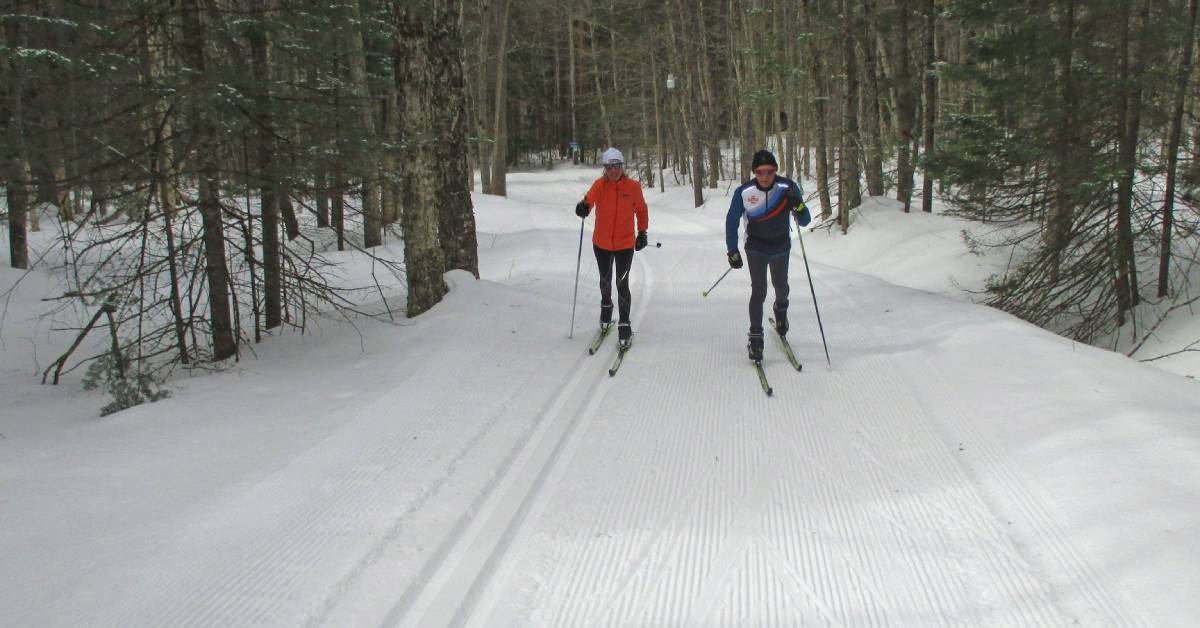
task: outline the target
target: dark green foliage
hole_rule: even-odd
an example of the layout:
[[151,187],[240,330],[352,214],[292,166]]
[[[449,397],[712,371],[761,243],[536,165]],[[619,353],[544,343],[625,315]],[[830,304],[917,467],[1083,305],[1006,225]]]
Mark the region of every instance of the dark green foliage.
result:
[[130,374],[132,366],[127,359],[115,357],[111,352],[96,359],[89,365],[83,380],[83,388],[88,391],[101,389],[112,398],[111,402],[102,407],[100,416],[106,416],[144,403],[157,401],[168,397],[170,393],[150,374],[138,372]]
[[[1141,45],[1142,37],[1178,32],[1180,14],[1167,8],[1153,13],[1148,32],[1133,16],[1134,3],[1103,0],[995,0],[984,3],[960,0],[948,3],[945,13],[954,27],[970,34],[965,60],[945,67],[944,78],[963,86],[966,97],[946,106],[939,149],[922,162],[947,184],[947,199],[956,215],[1013,226],[1010,238],[989,244],[1017,247],[1016,264],[988,284],[988,303],[1082,341],[1092,341],[1112,332],[1122,323],[1125,305],[1120,304],[1113,278],[1123,259],[1118,252],[1116,215],[1123,113],[1139,105],[1141,122],[1132,198],[1132,237],[1135,257],[1154,249],[1155,182],[1150,178],[1161,172],[1155,142],[1162,137],[1164,94],[1152,88],[1168,75],[1161,68],[1171,45]],[[1121,19],[1129,21],[1128,40],[1122,39]],[[1143,70],[1139,75],[1130,70],[1140,54]],[[1130,60],[1121,65],[1122,40]],[[1126,94],[1141,93],[1136,101]]]

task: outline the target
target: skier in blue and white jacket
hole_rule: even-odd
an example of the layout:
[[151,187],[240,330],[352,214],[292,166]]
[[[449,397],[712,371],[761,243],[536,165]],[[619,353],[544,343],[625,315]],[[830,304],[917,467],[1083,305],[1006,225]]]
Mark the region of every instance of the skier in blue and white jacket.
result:
[[763,306],[766,296],[767,273],[769,269],[775,294],[773,309],[776,330],[782,336],[788,332],[787,308],[789,301],[788,267],[791,244],[790,220],[794,218],[799,226],[807,226],[812,219],[803,199],[803,191],[797,182],[777,175],[778,165],[775,157],[770,151],[760,150],[753,155],[752,170],[755,176],[735,190],[726,219],[727,258],[733,269],[742,268],[743,262],[738,245],[739,224],[745,224],[745,252],[751,278],[751,292],[749,304],[750,325],[748,347],[749,358],[756,363],[763,359]]

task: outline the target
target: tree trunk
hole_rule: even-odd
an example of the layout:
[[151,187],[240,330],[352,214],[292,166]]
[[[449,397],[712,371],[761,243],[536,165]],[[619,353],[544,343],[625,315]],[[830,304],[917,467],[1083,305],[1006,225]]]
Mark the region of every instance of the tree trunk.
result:
[[827,219],[832,216],[832,204],[829,187],[829,161],[827,156],[828,144],[827,118],[826,113],[829,98],[819,46],[815,36],[818,21],[814,18],[811,0],[804,0],[806,30],[815,34],[810,40],[810,52],[809,56],[813,81],[816,92],[812,100],[814,104],[813,108],[816,119],[816,170],[817,186],[822,210],[821,215],[822,219]]
[[330,212],[328,174],[323,166],[318,165],[315,176],[316,218],[318,228],[328,228],[330,225]]
[[[173,134],[172,112],[169,108],[167,99],[155,99],[155,117],[150,122],[152,127],[148,132],[155,154],[158,197],[161,209],[166,216],[174,217],[178,207],[178,173],[174,164],[175,160],[171,138]],[[143,69],[148,84],[156,85],[165,80],[167,73],[168,53],[160,25],[152,24],[147,20],[142,27]]]
[[865,128],[867,156],[865,160],[865,170],[868,193],[873,196],[881,196],[885,193],[883,179],[883,152],[881,134],[878,74],[874,42],[875,22],[875,0],[864,0],[862,26],[859,41],[864,53],[864,100]]
[[[926,63],[924,80],[925,90],[924,123],[924,151],[927,158],[931,155],[934,149],[935,129],[937,102],[937,82],[935,74],[936,55],[935,50],[936,18],[936,9],[934,0],[926,0],[926,7],[925,58]],[[933,186],[933,180],[927,167],[924,172],[923,182],[922,211],[927,212],[932,212]]]
[[270,45],[265,22],[272,9],[271,0],[255,0],[251,14],[254,26],[248,32],[251,51],[251,62],[255,83],[254,103],[256,108],[255,143],[257,178],[260,184],[259,190],[262,233],[262,254],[264,301],[264,327],[269,330],[279,326],[282,321],[282,290],[281,245],[279,235],[279,175],[275,159],[276,154],[274,121],[271,112],[271,74]]
[[897,0],[899,45],[895,57],[895,86],[894,90],[896,125],[898,137],[897,178],[897,200],[903,203],[904,211],[909,212],[914,182],[914,172],[911,147],[916,143],[913,131],[915,108],[909,60],[910,52],[910,28],[911,0]]
[[1157,291],[1158,297],[1167,297],[1169,288],[1169,275],[1173,214],[1178,154],[1182,131],[1184,103],[1187,92],[1191,73],[1193,49],[1195,38],[1198,0],[1189,0],[1189,20],[1183,47],[1182,63],[1178,75],[1167,146],[1167,165]]
[[[1149,8],[1146,0],[1138,0],[1134,11],[1139,17],[1140,24],[1132,34],[1129,14],[1123,11],[1121,25],[1121,46],[1120,83],[1122,92],[1118,99],[1118,153],[1119,167],[1117,209],[1117,247],[1115,263],[1117,272],[1116,286],[1118,326],[1123,324],[1127,313],[1138,304],[1138,284],[1136,262],[1134,255],[1132,225],[1132,189],[1140,127],[1142,64]],[[1131,68],[1130,63],[1131,53],[1133,57]]]
[[850,211],[861,204],[859,153],[858,93],[859,89],[856,54],[854,45],[857,27],[854,11],[855,0],[843,0],[843,21],[846,29],[843,35],[843,57],[845,77],[842,140],[840,155],[841,163],[839,181],[839,213],[838,220],[843,233],[847,232],[850,222]]
[[[8,223],[11,267],[26,270],[29,266],[27,235],[27,221],[29,201],[29,166],[25,151],[23,125],[24,60],[17,58],[14,63],[9,64],[9,54],[6,50],[0,57],[0,76],[7,77],[7,101],[2,103],[6,133],[7,149],[4,160],[8,207]],[[1,44],[17,48],[25,44],[21,20],[8,19],[1,22],[4,27],[0,30]],[[24,11],[24,2],[17,0],[12,8],[12,12],[18,14]]]
[[675,50],[687,50],[686,45],[678,36],[677,22],[681,27],[685,22],[683,1],[679,0],[668,22],[668,30],[671,44],[672,58],[672,67],[684,67],[685,71],[682,79],[686,92],[682,95],[681,110],[690,162],[690,175],[693,194],[694,208],[703,205],[704,174],[703,169],[704,154],[695,112],[696,100],[699,96],[693,65],[681,60]]
[[497,38],[496,86],[493,104],[494,115],[493,136],[495,140],[492,158],[492,187],[491,194],[502,196],[506,196],[507,143],[507,42],[509,19],[512,0],[497,0],[503,2]]
[[201,0],[182,0],[184,49],[185,61],[191,70],[190,78],[192,99],[190,108],[199,172],[199,205],[202,218],[202,236],[205,252],[211,328],[214,359],[219,361],[233,356],[236,351],[229,300],[229,280],[226,262],[219,175],[219,146],[215,127],[209,116],[208,105],[202,100],[213,91],[207,86],[213,83],[205,48],[208,39],[202,15]]
[[435,61],[431,56],[433,30],[432,17],[427,10],[402,5],[395,10],[397,35],[394,56],[395,78],[401,93],[399,108],[401,136],[407,147],[406,158],[401,161],[402,181],[405,210],[401,220],[405,240],[404,255],[408,287],[407,315],[411,317],[421,314],[440,301],[447,289],[443,279],[445,269],[443,249],[439,241],[438,178],[434,173],[444,165],[437,163],[438,156],[437,139],[429,136],[429,130],[436,127],[436,91],[445,88],[439,82],[433,68]]
[[[381,200],[381,217],[383,225],[394,224],[399,219],[399,190],[396,181],[397,160],[395,147],[398,146],[398,116],[397,112],[398,92],[394,82],[389,86],[384,104],[385,109],[381,117],[383,126],[381,135],[386,139],[388,145],[382,152],[382,175],[380,180]],[[465,159],[466,145],[460,147],[464,152]],[[454,53],[461,56],[461,50]],[[469,169],[466,176],[470,177]]]
[[359,4],[362,0],[354,0],[345,5],[349,10],[347,48],[351,86],[354,90],[355,105],[359,113],[359,129],[364,146],[356,151],[358,158],[356,170],[362,179],[362,197],[361,206],[363,218],[364,238],[363,243],[365,249],[381,244],[381,219],[378,198],[379,174],[379,156],[375,148],[376,132],[373,113],[374,103],[371,96],[366,69],[366,49],[362,27],[362,15]]
[[605,134],[605,146],[613,147],[613,139],[612,126],[609,118],[605,100],[605,94],[601,78],[602,72],[599,63],[599,54],[597,50],[597,39],[593,21],[589,20],[589,37],[593,68],[593,75],[602,126]]
[[1063,18],[1063,45],[1056,63],[1058,83],[1061,87],[1061,120],[1058,126],[1055,147],[1057,154],[1053,167],[1055,171],[1055,199],[1048,211],[1044,241],[1052,253],[1052,275],[1057,276],[1061,254],[1065,249],[1070,238],[1074,219],[1073,197],[1070,192],[1076,188],[1075,159],[1076,146],[1079,141],[1075,114],[1078,98],[1074,77],[1073,64],[1076,22],[1075,18],[1076,8],[1075,0],[1069,0]]
[[664,163],[664,153],[661,129],[661,115],[659,102],[658,79],[656,60],[656,55],[652,53],[651,59],[652,90],[654,102],[655,128],[656,149],[655,160],[657,165],[660,193],[665,193],[665,180],[663,175]]
[[435,11],[431,20],[430,59],[432,63],[434,128],[437,134],[434,176],[437,188],[441,192],[436,195],[439,231],[445,269],[463,269],[479,277],[478,250],[476,228],[471,197],[469,166],[467,160],[467,119],[465,82],[461,48],[462,36],[450,10],[439,15]]
[[572,163],[577,166],[580,162],[580,150],[577,126],[577,98],[578,92],[577,81],[577,40],[579,40],[578,47],[582,49],[582,33],[577,38],[575,35],[577,28],[575,24],[575,18],[578,11],[578,1],[575,10],[568,12],[567,29],[567,39],[569,76],[570,137],[571,141],[575,143],[570,149],[572,156]]
[[478,160],[480,171],[481,191],[485,194],[492,194],[492,153],[494,146],[490,136],[490,117],[488,88],[494,74],[490,70],[489,60],[491,52],[490,40],[492,32],[491,28],[495,22],[495,5],[488,0],[480,0],[480,25],[479,44],[477,48],[478,59],[474,121],[478,140]]

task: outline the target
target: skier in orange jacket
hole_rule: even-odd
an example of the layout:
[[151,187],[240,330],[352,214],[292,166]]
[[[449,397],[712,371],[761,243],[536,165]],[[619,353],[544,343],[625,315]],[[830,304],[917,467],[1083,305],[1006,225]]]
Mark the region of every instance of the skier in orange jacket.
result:
[[632,334],[630,320],[631,296],[629,286],[629,274],[635,250],[640,251],[647,245],[648,209],[638,181],[625,176],[623,154],[615,148],[609,148],[601,155],[605,173],[594,182],[583,200],[576,207],[576,214],[586,220],[593,205],[597,213],[593,237],[593,246],[599,269],[601,297],[600,327],[603,332],[611,325],[613,305],[611,297],[614,264],[615,262],[619,312],[618,339],[622,345],[630,345]]

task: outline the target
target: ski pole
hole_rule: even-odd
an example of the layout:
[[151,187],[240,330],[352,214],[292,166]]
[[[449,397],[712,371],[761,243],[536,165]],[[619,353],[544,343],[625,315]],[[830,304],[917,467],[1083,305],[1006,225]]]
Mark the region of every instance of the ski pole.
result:
[[797,228],[797,233],[801,246],[802,254],[813,300],[815,310],[824,349],[827,360],[827,364],[831,365],[831,362],[818,306],[810,268],[808,262],[802,236]]
[[572,307],[571,327],[568,338],[573,338],[574,323],[576,310],[576,306],[578,291],[578,283],[582,252],[582,247],[584,228],[586,219],[581,217],[581,222],[579,242],[579,250],[577,256],[577,268],[575,278],[575,286]]
[[707,290],[703,291],[702,296],[707,297],[708,295],[734,268],[731,267],[725,271],[725,273]]

